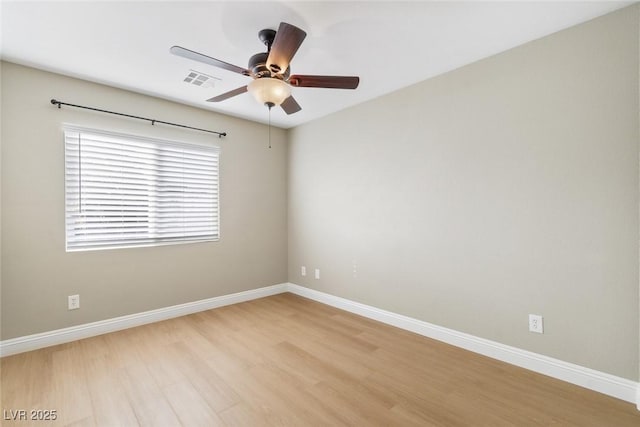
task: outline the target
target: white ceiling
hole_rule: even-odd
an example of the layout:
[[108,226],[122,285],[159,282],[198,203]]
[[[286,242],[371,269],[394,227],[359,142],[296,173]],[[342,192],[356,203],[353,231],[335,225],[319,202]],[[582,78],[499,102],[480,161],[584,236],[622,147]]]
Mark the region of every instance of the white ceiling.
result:
[[[169,47],[179,45],[245,68],[250,55],[266,50],[256,36],[262,28],[276,29],[281,20],[304,29],[308,35],[292,62],[292,74],[357,75],[362,79],[357,91],[293,87],[292,93],[303,109],[289,117],[279,108],[272,111],[272,125],[289,128],[396,90],[628,5],[633,2],[479,2],[313,1],[291,2],[202,1],[80,2],[45,1],[41,2],[3,0],[1,4],[1,57],[5,60],[130,90],[264,123],[268,117],[267,110],[246,93],[220,103],[206,103],[205,99],[249,83],[249,78],[207,65],[170,55]],[[212,87],[200,87],[183,82],[190,69],[221,79]],[[55,96],[62,101],[74,103],[63,94],[54,91],[41,95],[46,99]],[[141,114],[136,111],[122,111],[131,114]]]

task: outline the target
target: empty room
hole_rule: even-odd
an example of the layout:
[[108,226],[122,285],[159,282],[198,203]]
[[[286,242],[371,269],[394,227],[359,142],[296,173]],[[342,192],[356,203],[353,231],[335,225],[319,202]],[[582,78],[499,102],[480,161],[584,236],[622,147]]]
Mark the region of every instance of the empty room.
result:
[[113,426],[640,426],[640,2],[328,1],[0,1],[0,425]]

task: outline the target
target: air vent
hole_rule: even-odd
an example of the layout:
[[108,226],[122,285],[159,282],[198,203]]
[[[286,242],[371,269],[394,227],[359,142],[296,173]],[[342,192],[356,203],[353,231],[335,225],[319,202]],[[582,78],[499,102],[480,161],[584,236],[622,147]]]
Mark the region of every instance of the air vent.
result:
[[220,82],[222,79],[194,70],[189,70],[189,74],[183,79],[184,82],[198,86],[207,88],[215,86],[216,82]]

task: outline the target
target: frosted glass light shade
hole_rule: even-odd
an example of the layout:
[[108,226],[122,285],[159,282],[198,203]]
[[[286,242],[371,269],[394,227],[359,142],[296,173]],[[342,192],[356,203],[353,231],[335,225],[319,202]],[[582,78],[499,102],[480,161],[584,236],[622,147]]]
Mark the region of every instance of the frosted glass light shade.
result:
[[280,105],[286,99],[290,96],[291,88],[288,84],[281,80],[276,78],[262,77],[264,78],[257,78],[248,84],[248,90],[255,98],[259,103],[274,106]]

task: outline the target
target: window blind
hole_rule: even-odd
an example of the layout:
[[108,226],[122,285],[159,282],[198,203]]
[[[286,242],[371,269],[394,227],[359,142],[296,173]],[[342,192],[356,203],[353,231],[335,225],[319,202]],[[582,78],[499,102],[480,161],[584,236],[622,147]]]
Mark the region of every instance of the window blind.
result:
[[79,128],[65,128],[66,251],[154,245],[182,242],[211,241],[219,239],[219,149],[215,147],[115,134]]

